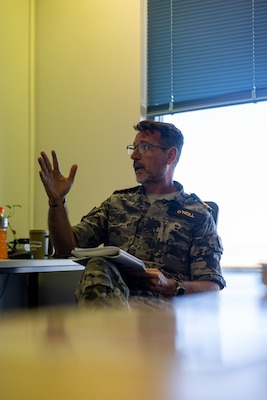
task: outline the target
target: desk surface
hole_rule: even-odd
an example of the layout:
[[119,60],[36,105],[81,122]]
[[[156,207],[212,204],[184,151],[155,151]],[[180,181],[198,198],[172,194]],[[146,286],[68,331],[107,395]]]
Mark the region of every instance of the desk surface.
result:
[[267,301],[265,297],[265,288],[261,283],[260,274],[248,273],[244,274],[227,274],[228,287],[219,293],[185,296],[176,299],[169,309],[164,311],[103,311],[95,312],[73,308],[58,308],[46,310],[5,313],[0,315],[1,395],[4,399],[12,398],[43,399],[75,399],[91,398],[95,400],[111,398],[133,400],[237,400],[266,399],[267,385]]
[[52,259],[37,259],[29,260],[31,259],[19,260],[15,260],[11,259],[5,260],[0,260],[0,273],[31,273],[48,272],[71,271],[82,271],[85,267],[75,262],[71,259],[56,259],[50,258]]

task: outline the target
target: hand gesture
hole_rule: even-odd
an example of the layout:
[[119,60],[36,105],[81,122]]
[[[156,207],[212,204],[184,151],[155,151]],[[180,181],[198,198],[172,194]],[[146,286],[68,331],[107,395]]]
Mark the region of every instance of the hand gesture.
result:
[[72,184],[73,184],[77,169],[77,165],[75,164],[71,167],[70,172],[68,177],[65,177],[61,174],[57,154],[55,151],[52,151],[52,165],[46,153],[41,151],[41,155],[38,159],[39,164],[41,168],[39,173],[47,194],[49,198],[50,203],[55,204],[60,201],[64,202],[63,201],[66,195],[70,191]]

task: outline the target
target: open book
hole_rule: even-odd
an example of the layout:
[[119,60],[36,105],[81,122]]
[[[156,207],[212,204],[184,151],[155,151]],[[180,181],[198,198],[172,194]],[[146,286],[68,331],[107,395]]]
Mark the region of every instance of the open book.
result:
[[106,247],[86,248],[76,248],[72,251],[72,255],[74,255],[77,259],[72,260],[79,263],[79,264],[86,265],[89,258],[96,257],[103,257],[109,259],[120,268],[126,269],[137,270],[145,271],[146,269],[145,265],[143,261],[121,249],[115,246],[104,246]]

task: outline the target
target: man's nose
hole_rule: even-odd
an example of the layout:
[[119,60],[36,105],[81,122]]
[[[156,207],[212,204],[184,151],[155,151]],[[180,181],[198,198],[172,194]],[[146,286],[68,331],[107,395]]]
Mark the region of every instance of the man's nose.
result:
[[137,149],[136,147],[135,150],[134,149],[131,155],[131,159],[133,160],[140,159],[141,157],[141,155]]

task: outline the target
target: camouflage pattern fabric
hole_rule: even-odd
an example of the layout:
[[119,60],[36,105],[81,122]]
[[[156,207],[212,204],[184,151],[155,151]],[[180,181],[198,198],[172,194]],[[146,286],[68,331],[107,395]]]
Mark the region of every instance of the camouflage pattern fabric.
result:
[[81,222],[72,228],[80,247],[95,247],[101,244],[117,246],[143,260],[147,267],[154,267],[159,269],[166,277],[178,280],[208,280],[217,282],[221,289],[226,285],[221,271],[220,260],[223,249],[221,243],[211,211],[207,206],[194,195],[186,194],[181,184],[175,182],[177,192],[173,199],[160,199],[151,204],[142,186],[127,189],[114,192],[109,198],[82,218]]
[[124,307],[128,308],[129,289],[124,282],[116,266],[104,258],[100,257],[94,257],[89,260],[78,284],[75,293],[76,301],[79,307],[102,308],[110,308],[108,307],[119,308]]
[[78,284],[75,293],[76,302],[79,307],[84,307],[92,309],[115,308],[133,309],[144,308],[152,310],[150,311],[166,309],[170,306],[170,300],[158,294],[146,291],[137,291],[129,298],[130,291],[123,279],[118,269],[114,264],[102,257],[94,257],[89,260]]

